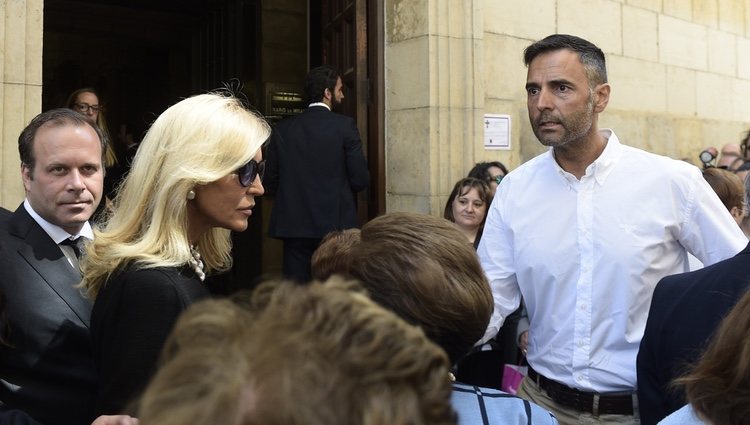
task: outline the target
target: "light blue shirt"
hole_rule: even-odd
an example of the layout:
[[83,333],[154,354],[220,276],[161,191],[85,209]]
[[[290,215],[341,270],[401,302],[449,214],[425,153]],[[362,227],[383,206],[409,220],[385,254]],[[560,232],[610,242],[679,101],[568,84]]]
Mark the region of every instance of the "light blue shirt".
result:
[[479,424],[494,425],[558,425],[558,422],[552,414],[539,406],[521,398],[498,390],[467,385],[459,383],[453,383],[452,405],[458,415],[458,425],[475,425]]
[[707,424],[697,417],[691,405],[688,404],[665,418],[656,425],[704,425]]

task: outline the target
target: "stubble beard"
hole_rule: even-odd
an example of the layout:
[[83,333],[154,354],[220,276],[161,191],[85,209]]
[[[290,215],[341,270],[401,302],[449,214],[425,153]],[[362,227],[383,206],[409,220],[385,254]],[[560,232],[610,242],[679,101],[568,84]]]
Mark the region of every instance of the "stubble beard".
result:
[[[535,135],[542,145],[555,148],[562,147],[573,144],[586,136],[589,132],[593,124],[593,95],[590,95],[585,109],[565,117],[557,117],[551,112],[543,112],[536,120],[532,121],[532,128]],[[543,133],[540,129],[540,122],[551,122],[559,124],[562,128],[562,133],[558,135],[557,133]]]

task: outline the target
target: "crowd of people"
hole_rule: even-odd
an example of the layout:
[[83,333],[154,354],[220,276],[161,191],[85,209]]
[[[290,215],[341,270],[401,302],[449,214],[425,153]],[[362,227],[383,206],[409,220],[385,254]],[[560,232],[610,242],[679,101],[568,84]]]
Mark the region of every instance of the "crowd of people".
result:
[[[602,50],[577,36],[554,34],[531,44],[524,52],[529,121],[536,138],[549,150],[510,171],[500,162],[480,162],[454,185],[441,217],[411,212],[388,212],[358,227],[356,194],[368,187],[370,177],[355,122],[332,111],[344,96],[340,74],[330,66],[315,67],[305,78],[308,109],[273,128],[228,90],[184,98],[158,115],[133,156],[111,139],[96,90],[77,89],[63,108],[43,112],[30,121],[17,140],[26,200],[14,211],[0,212],[0,425],[245,424],[666,424],[746,424],[750,415],[750,246],[748,242],[748,137],[739,145],[701,153],[702,168],[630,147],[597,123],[612,94]],[[268,233],[284,242],[283,276],[224,298],[210,296],[206,279],[231,268],[231,232],[243,232],[266,186],[276,197]],[[528,367],[515,396],[501,389],[503,371],[508,364]]]

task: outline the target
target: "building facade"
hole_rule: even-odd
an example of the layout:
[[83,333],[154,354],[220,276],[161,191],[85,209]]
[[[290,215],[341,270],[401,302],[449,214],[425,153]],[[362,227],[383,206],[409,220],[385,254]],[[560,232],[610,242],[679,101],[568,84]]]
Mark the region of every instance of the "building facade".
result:
[[[69,46],[90,39],[115,40],[105,46],[100,66],[107,77],[93,80],[109,88],[109,95],[116,99],[119,79],[128,73],[119,68],[110,71],[105,62],[119,60],[129,43],[157,43],[169,56],[160,67],[175,75],[188,63],[184,86],[195,92],[235,72],[242,74],[251,99],[268,115],[269,86],[295,90],[309,65],[330,61],[343,64],[351,114],[357,117],[371,164],[374,185],[361,215],[365,220],[385,211],[415,211],[439,215],[453,184],[478,161],[500,160],[511,169],[543,151],[530,129],[526,111],[524,47],[552,33],[571,33],[593,41],[606,52],[612,93],[609,106],[600,119],[600,126],[613,128],[624,143],[669,156],[695,160],[703,147],[739,142],[750,126],[750,4],[739,0],[224,0],[225,8],[211,21],[202,12],[209,2],[190,0],[191,16],[175,10],[132,9],[136,3],[146,7],[149,1],[0,0],[0,147],[0,205],[13,210],[23,198],[16,142],[21,129],[36,113],[56,105],[51,101],[66,87],[58,81],[67,57],[76,54]],[[510,116],[510,150],[486,150],[484,144],[486,113]],[[239,6],[250,10],[236,31],[223,31]],[[85,11],[93,12],[99,27],[84,28],[93,21],[75,22],[80,30],[64,26]],[[178,82],[164,86],[164,103],[186,95]],[[166,27],[162,35],[143,27],[143,21]],[[111,38],[118,19],[130,19]],[[216,33],[223,33],[213,48],[207,48]],[[79,72],[75,84],[90,85]],[[192,45],[176,44],[192,37]],[[222,48],[224,39],[232,48]],[[249,55],[239,62],[237,55]]]

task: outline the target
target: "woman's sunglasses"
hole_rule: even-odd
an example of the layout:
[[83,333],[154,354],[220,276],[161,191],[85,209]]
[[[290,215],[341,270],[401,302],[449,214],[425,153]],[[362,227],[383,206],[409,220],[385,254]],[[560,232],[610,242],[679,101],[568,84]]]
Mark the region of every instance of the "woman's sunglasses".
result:
[[265,169],[265,161],[258,162],[253,159],[252,158],[249,162],[239,168],[237,172],[240,184],[244,187],[249,187],[255,180],[257,176],[260,176],[261,181],[262,181]]

